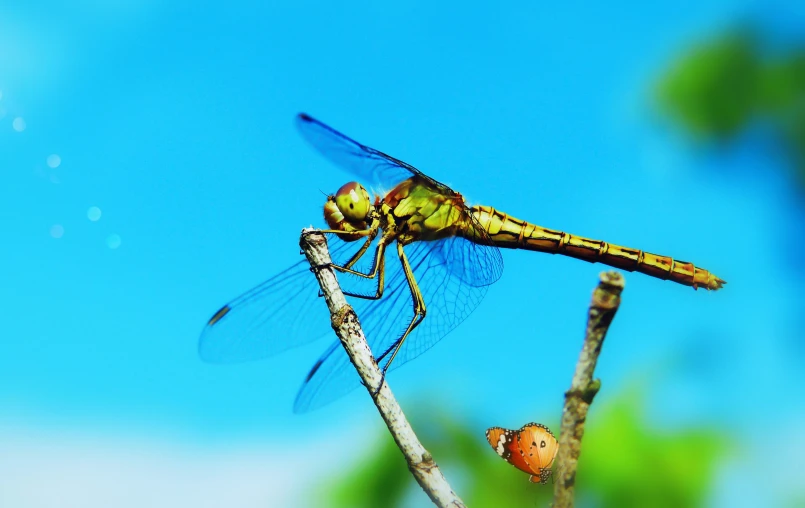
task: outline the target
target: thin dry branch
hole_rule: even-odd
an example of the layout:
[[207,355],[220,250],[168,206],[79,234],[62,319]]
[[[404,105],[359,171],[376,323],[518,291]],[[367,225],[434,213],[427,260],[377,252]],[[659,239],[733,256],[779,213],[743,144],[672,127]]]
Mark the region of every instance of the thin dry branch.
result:
[[586,335],[569,391],[565,393],[565,401],[562,418],[559,445],[556,461],[556,478],[553,503],[554,508],[573,508],[576,472],[588,409],[601,384],[599,379],[593,380],[593,374],[603,342],[610,324],[620,304],[620,296],[625,284],[623,276],[618,271],[601,272],[599,283],[593,294],[589,309]]
[[355,312],[347,303],[338,283],[334,271],[331,267],[331,260],[324,235],[314,229],[304,229],[300,239],[300,244],[318,280],[331,316],[332,326],[359,374],[395,441],[404,456],[410,471],[421,487],[436,505],[442,507],[465,507],[463,503],[447,482],[429,452],[422,446],[399,406],[374,359],[366,340]]

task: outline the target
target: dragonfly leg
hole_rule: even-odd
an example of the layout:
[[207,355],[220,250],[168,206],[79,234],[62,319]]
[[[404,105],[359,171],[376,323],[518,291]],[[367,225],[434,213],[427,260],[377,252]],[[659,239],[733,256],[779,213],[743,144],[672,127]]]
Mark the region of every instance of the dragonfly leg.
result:
[[351,269],[354,264],[364,255],[370,246],[376,235],[369,235],[362,246],[342,267],[347,269]]
[[420,290],[414,276],[413,271],[404,252],[402,245],[398,241],[397,246],[398,254],[412,295],[414,315],[406,330],[399,340],[380,356],[377,360],[379,364],[391,351],[391,356],[382,370],[383,376],[385,375],[409,334],[424,320],[426,313],[426,306]]
[[[322,230],[312,229],[307,231],[303,231],[302,235],[317,234],[336,234],[342,236],[350,236],[355,237],[355,240],[364,237],[369,237],[366,243],[351,259],[353,263],[361,257],[371,243],[378,231],[378,227],[373,224],[369,229],[362,230],[348,231],[334,230],[330,229]],[[300,250],[300,254],[304,254],[304,251]]]
[[[322,266],[311,267],[311,270],[328,267],[340,272],[349,274],[368,279],[373,279],[377,277],[377,284],[374,295],[370,295],[355,293],[348,291],[342,291],[345,295],[362,299],[377,300],[382,297],[384,289],[385,265],[385,250],[387,242],[386,237],[381,237],[376,248],[374,260],[372,264],[372,269],[367,273],[362,272],[350,269],[367,251],[378,232],[378,227],[372,227],[371,229],[352,232],[347,232],[356,236],[367,236],[366,240],[359,250],[343,265],[332,263]],[[342,233],[342,232],[334,230],[324,230],[320,233]],[[319,297],[323,296],[319,290]]]
[[375,228],[368,228],[370,229],[360,230],[348,231],[328,229],[323,230],[313,229],[302,233],[306,235],[309,234],[316,234],[320,233],[325,234],[336,234],[344,236],[353,236],[357,238],[368,236],[376,233]]
[[338,265],[332,265],[332,268],[343,273],[348,273],[369,279],[377,277],[377,285],[374,295],[366,295],[344,291],[345,295],[364,299],[377,300],[381,298],[384,292],[385,274],[385,256],[386,240],[385,237],[380,239],[375,254],[372,270],[367,274],[349,269]]
[[351,270],[351,268],[366,252],[379,231],[378,221],[374,221],[369,229],[352,231],[330,230],[313,230],[305,232],[304,234],[320,233],[327,234],[336,234],[342,236],[354,236],[356,240],[362,237],[366,237],[366,240],[359,250],[343,265],[339,265],[335,263],[328,265],[348,273],[369,278],[374,278],[376,270],[365,274],[361,272]]

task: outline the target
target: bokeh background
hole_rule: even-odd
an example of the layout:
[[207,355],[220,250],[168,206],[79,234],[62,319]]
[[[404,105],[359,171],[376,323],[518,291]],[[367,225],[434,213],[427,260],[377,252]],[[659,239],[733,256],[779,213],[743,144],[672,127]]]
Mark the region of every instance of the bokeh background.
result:
[[[202,7],[198,2],[146,0],[54,2],[42,1],[0,3],[0,368],[0,507],[424,506],[428,501],[411,479],[367,396],[359,391],[311,414],[293,415],[292,397],[328,340],[265,361],[225,366],[204,365],[196,355],[197,338],[205,321],[223,303],[299,259],[299,229],[321,222],[322,192],[332,192],[350,178],[310,150],[293,128],[294,114],[304,110],[357,139],[413,164],[469,198],[542,225],[693,261],[730,282],[723,291],[712,294],[630,273],[620,312],[610,330],[597,371],[604,385],[590,411],[578,479],[581,506],[805,506],[805,402],[805,345],[802,335],[805,229],[805,6],[800,2],[621,2],[595,6],[410,2],[404,4],[234,1]],[[499,459],[484,441],[484,429],[540,421],[558,431],[562,402],[581,345],[589,296],[603,267],[557,256],[505,251],[505,273],[476,312],[435,348],[389,377],[402,405],[449,480],[471,506],[545,506],[551,493]]]

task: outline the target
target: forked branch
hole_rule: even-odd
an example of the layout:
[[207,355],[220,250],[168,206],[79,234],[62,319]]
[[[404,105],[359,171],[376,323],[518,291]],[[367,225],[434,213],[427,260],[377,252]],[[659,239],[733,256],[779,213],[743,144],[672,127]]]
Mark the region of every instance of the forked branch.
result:
[[356,369],[405,459],[412,474],[421,487],[436,505],[442,507],[464,507],[463,503],[447,482],[429,452],[422,446],[393,395],[378,366],[367,343],[356,314],[344,297],[333,270],[325,236],[315,229],[304,229],[300,239],[300,244],[318,280],[331,316],[332,326]]
[[600,380],[593,380],[593,374],[607,331],[620,303],[620,296],[624,288],[625,282],[623,277],[618,271],[601,272],[599,283],[593,294],[588,314],[586,335],[569,391],[565,393],[565,401],[562,418],[559,445],[556,461],[556,478],[554,490],[553,508],[572,508],[574,501],[575,478],[588,409],[600,387]]

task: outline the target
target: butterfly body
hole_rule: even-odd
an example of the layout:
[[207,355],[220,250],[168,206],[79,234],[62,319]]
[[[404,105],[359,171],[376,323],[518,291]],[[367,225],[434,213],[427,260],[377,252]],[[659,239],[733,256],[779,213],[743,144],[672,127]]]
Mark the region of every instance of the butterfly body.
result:
[[517,468],[530,474],[530,482],[545,484],[551,475],[551,467],[558,449],[558,442],[549,429],[544,425],[536,423],[530,423],[517,430],[511,430],[498,427],[489,428],[486,433],[486,438],[498,455]]

